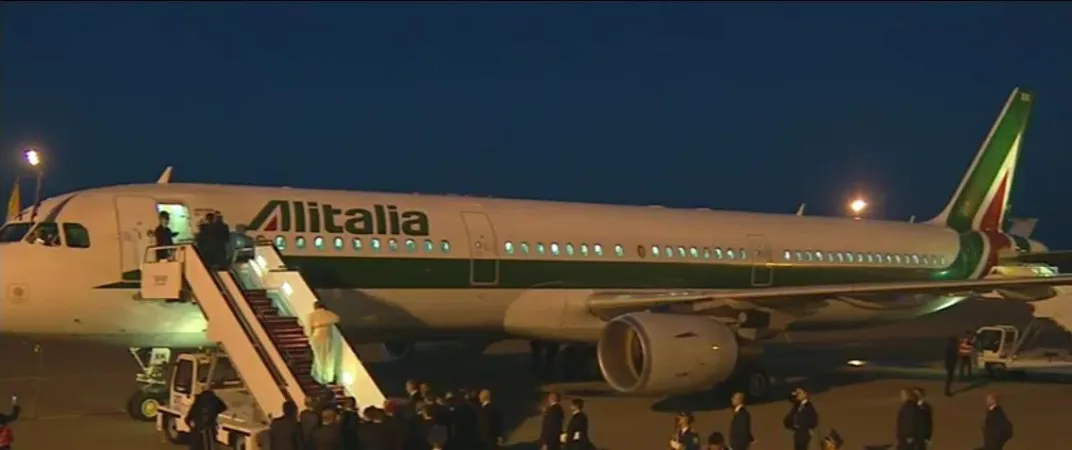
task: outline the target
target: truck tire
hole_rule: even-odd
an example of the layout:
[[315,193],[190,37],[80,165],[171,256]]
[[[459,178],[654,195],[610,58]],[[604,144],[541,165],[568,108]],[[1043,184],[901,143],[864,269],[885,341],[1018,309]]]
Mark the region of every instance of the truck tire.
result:
[[187,433],[179,431],[177,427],[178,418],[170,414],[165,414],[162,420],[162,431],[167,441],[176,445],[183,445],[188,443],[189,437]]
[[147,422],[155,421],[158,409],[164,400],[157,395],[143,390],[138,390],[129,397],[127,404],[127,411],[130,416],[136,420]]

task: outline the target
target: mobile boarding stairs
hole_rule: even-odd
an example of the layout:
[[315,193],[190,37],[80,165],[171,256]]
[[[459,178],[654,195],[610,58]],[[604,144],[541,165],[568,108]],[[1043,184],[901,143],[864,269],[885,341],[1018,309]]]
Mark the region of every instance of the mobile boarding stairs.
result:
[[338,385],[324,386],[313,377],[314,356],[305,332],[307,319],[318,299],[298,271],[286,267],[278,250],[272,245],[257,245],[251,260],[235,263],[225,270],[216,270],[208,266],[192,244],[148,248],[141,272],[141,298],[145,300],[166,300],[187,299],[197,304],[206,318],[208,339],[219,344],[256,406],[257,414],[243,420],[267,425],[272,417],[282,416],[282,404],[288,400],[303,406],[307,397],[340,399],[353,396],[359,406],[382,406],[385,398],[354,350],[343,337],[337,326],[334,332]]

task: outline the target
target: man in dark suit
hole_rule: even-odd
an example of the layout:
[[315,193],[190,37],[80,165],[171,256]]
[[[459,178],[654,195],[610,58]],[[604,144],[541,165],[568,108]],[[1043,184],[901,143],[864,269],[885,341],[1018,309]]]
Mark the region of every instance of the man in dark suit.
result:
[[946,374],[945,385],[945,396],[953,396],[952,388],[955,378],[957,365],[959,354],[959,341],[957,337],[948,337],[944,352],[944,366]]
[[502,446],[504,439],[502,421],[500,413],[492,403],[492,398],[490,390],[485,389],[480,391],[479,395],[480,407],[478,414],[478,420],[479,440],[480,448],[490,450],[497,450]]
[[916,439],[919,433],[917,426],[920,422],[919,416],[921,412],[916,399],[911,390],[904,388],[901,392],[902,403],[898,412],[896,424],[896,450],[915,450],[917,444]]
[[298,409],[296,404],[292,401],[287,400],[282,406],[282,416],[272,420],[269,429],[269,436],[270,448],[274,450],[302,450],[304,447],[304,440],[298,420]]
[[913,392],[920,410],[918,417],[917,433],[915,448],[917,450],[925,450],[929,448],[933,433],[933,411],[931,405],[926,401],[925,392],[922,388],[915,388]]
[[813,435],[818,426],[819,419],[817,411],[811,403],[807,392],[804,389],[798,388],[793,391],[793,404],[783,421],[784,426],[793,432],[793,436],[794,450],[808,450]]
[[1013,436],[1013,426],[998,402],[996,394],[988,394],[986,398],[987,412],[984,422],[983,429],[983,445],[982,450],[1002,450],[1004,446]]
[[588,416],[583,412],[584,406],[584,400],[575,398],[571,400],[571,416],[566,427],[566,431],[563,436],[564,450],[589,450],[593,447],[590,440],[589,435]]
[[559,450],[561,447],[560,437],[564,421],[564,411],[559,403],[560,397],[559,393],[552,392],[547,395],[547,402],[544,408],[539,443],[541,450]]
[[754,437],[751,432],[751,418],[750,413],[744,405],[745,396],[741,391],[733,394],[731,401],[733,408],[733,415],[731,421],[729,433],[729,446],[734,450],[747,450],[754,441]]

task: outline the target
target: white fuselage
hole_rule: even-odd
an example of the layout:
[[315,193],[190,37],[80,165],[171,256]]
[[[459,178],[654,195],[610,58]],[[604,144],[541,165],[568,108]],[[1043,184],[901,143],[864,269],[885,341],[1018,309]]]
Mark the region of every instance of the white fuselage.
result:
[[[146,184],[90,189],[45,200],[36,221],[80,225],[89,231],[88,247],[44,246],[17,237],[0,244],[0,332],[29,335],[65,335],[97,339],[129,346],[194,346],[204,344],[204,319],[195,305],[137,300],[137,274],[162,204],[172,209],[171,227],[187,237],[206,211],[220,211],[229,225],[254,224],[248,234],[276,242],[288,263],[296,264],[327,305],[337,311],[361,341],[463,339],[469,336],[512,336],[579,341],[596,341],[603,321],[584,311],[584,298],[595,290],[693,288],[729,288],[976,276],[975,267],[956,267],[961,240],[957,232],[935,225],[804,216],[461,197],[193,184]],[[910,318],[955,304],[959,297],[891,296],[826,301],[818,307],[795,308],[792,304],[778,311],[799,327],[843,327]]]

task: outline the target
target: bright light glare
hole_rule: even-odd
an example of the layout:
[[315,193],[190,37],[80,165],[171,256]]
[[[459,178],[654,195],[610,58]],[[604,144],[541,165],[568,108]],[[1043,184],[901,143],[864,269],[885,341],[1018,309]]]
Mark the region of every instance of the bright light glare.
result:
[[24,152],[24,156],[26,160],[31,166],[36,167],[40,165],[41,161],[39,152],[33,149],[29,149]]
[[853,359],[855,360],[851,360],[847,361],[847,364],[854,367],[861,367],[866,365],[866,361],[859,360]]
[[868,203],[862,199],[856,199],[851,202],[849,206],[852,211],[857,214],[861,213],[864,210],[868,207]]

